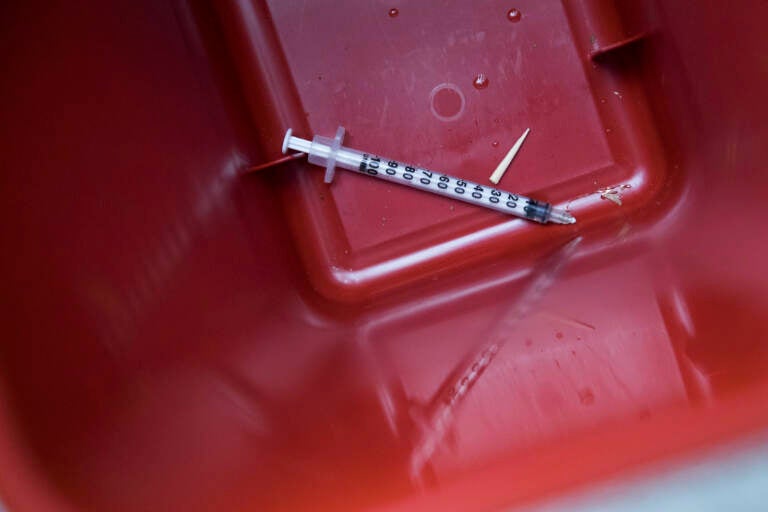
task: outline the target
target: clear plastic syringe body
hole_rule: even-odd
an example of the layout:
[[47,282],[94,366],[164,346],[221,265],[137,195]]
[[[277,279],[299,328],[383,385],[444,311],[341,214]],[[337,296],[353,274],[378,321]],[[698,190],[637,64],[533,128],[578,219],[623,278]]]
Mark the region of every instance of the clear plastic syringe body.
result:
[[467,180],[381,156],[341,146],[344,133],[343,127],[338,129],[335,139],[316,135],[311,141],[292,136],[292,130],[287,131],[283,146],[283,153],[290,149],[307,153],[309,162],[316,165],[326,167],[326,183],[332,181],[335,168],[339,167],[362,174],[490,209],[540,223],[572,224],[577,220],[565,210],[554,207],[548,203]]

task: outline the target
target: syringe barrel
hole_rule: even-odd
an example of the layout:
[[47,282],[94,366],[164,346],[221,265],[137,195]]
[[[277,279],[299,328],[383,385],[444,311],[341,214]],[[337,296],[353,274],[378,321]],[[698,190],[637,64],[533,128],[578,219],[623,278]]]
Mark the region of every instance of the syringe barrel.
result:
[[346,169],[392,182],[488,208],[504,213],[521,217],[541,223],[548,223],[552,207],[549,203],[539,201],[460,178],[401,162],[396,160],[342,147],[337,154],[337,165]]

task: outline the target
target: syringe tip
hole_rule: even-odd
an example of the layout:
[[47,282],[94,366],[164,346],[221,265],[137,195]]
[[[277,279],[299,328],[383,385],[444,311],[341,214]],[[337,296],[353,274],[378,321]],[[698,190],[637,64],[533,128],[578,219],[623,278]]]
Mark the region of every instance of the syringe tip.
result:
[[559,224],[572,224],[576,223],[576,219],[570,213],[566,211],[561,209],[553,208],[550,212],[548,221]]

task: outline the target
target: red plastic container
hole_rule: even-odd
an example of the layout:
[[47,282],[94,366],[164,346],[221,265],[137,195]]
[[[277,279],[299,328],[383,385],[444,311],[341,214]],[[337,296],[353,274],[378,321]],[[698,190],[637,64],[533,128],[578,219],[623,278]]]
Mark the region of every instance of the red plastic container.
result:
[[[0,495],[8,510],[218,510],[505,510],[642,469],[652,473],[709,448],[765,429],[768,356],[766,229],[768,78],[765,1],[714,3],[600,0],[487,2],[224,0],[217,2],[129,2],[3,6],[0,25],[3,48],[2,112],[3,326],[0,410]],[[279,154],[286,128],[301,136],[331,135],[339,124],[348,128],[346,143],[482,183],[526,126],[533,130],[501,186],[568,206],[579,222],[572,226],[539,226],[347,172],[325,186],[320,169]],[[497,340],[492,361],[475,366],[478,344]],[[578,235],[582,242],[569,253],[561,247]],[[457,398],[463,370],[474,372]],[[484,88],[473,87],[479,73],[488,78]]]

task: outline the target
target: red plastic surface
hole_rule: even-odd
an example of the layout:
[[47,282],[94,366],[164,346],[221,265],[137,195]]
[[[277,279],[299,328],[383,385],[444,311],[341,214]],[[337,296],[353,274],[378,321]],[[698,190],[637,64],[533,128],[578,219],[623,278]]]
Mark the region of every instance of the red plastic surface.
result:
[[[528,502],[642,466],[659,467],[672,458],[766,427],[768,274],[765,270],[766,124],[765,2],[609,2],[605,0],[489,2],[316,2],[223,0],[212,6],[199,2],[120,2],[74,10],[70,4],[2,6],[0,33],[4,50],[0,91],[2,142],[3,341],[0,356],[0,497],[10,510],[488,510]],[[531,225],[341,171],[331,188],[322,184],[322,171],[299,159],[247,174],[280,157],[280,140],[288,125],[301,135],[330,134],[339,123],[350,129],[348,144],[483,182],[512,141],[529,125],[531,135],[501,184],[569,205],[580,221],[573,227]],[[439,403],[453,372],[492,333],[505,343],[460,403],[420,478],[411,472],[413,455],[425,431],[424,417]],[[578,233],[583,238],[575,253],[512,328],[497,333],[499,320],[546,271],[539,262]],[[429,94],[447,82],[464,94],[465,110],[452,122],[433,115]],[[601,189],[624,185],[621,205],[600,198]],[[433,109],[445,119],[457,103],[444,96]],[[472,87],[480,72],[488,78],[487,88]]]
[[[439,23],[435,21],[436,9],[428,4],[409,7],[395,17],[382,17],[380,4],[350,1],[338,3],[331,11],[320,3],[278,2],[269,7],[306,116],[306,133],[332,133],[340,123],[350,131],[346,144],[484,183],[495,166],[526,126],[534,130],[503,187],[549,201],[582,200],[568,204],[584,226],[619,213],[599,200],[601,188],[625,185],[625,209],[632,209],[656,195],[668,172],[649,114],[645,91],[623,75],[607,73],[578,57],[589,51],[585,16],[595,14],[580,3],[538,2],[519,4],[525,23],[510,23],[504,8],[494,3],[456,5],[439,10]],[[299,245],[314,286],[329,298],[357,300],[411,284],[415,280],[458,265],[469,266],[511,250],[531,250],[546,242],[573,235],[571,227],[547,229],[444,199],[426,198],[418,191],[405,191],[344,172],[329,190],[313,172],[295,183],[301,202],[292,212]],[[340,12],[353,21],[340,33],[330,18]],[[373,29],[383,34],[378,44],[368,44]],[[477,90],[473,81],[482,74],[489,84]],[[276,52],[274,46],[254,52]],[[299,123],[304,120],[288,118],[282,122]],[[434,94],[441,91],[461,101]],[[272,93],[282,99],[282,89]],[[272,77],[282,70],[267,71]]]

